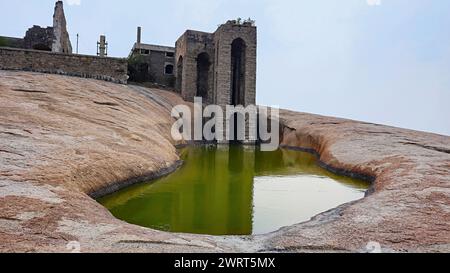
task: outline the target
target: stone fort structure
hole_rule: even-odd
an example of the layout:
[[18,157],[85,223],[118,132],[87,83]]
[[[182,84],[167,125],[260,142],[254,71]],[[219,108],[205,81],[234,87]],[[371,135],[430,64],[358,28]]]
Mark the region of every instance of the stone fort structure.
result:
[[222,105],[244,105],[255,104],[256,90],[256,64],[257,42],[257,29],[253,21],[230,20],[224,24],[220,25],[214,33],[188,30],[176,41],[175,47],[168,47],[141,43],[141,28],[138,28],[137,40],[132,49],[129,57],[132,62],[129,67],[130,79],[143,82],[147,81],[160,85],[174,88],[187,101],[194,101],[194,97],[202,97],[204,103]]
[[229,21],[220,26],[214,33],[210,33],[188,30],[176,41],[176,88],[185,100],[192,101],[195,96],[200,97],[208,104],[227,105],[244,105],[255,104],[256,90],[256,66],[257,32],[256,28],[250,20],[242,23],[235,21]]
[[[148,82],[161,86],[170,87],[180,94],[184,100],[194,102],[194,97],[201,97],[204,104],[215,104],[223,107],[227,105],[240,106],[254,105],[256,101],[257,36],[257,28],[251,19],[245,21],[237,20],[231,20],[219,26],[217,30],[213,33],[191,30],[187,30],[176,42],[174,47],[145,44],[141,42],[141,28],[138,26],[137,40],[133,47],[129,56],[129,64],[128,68],[131,81]],[[238,114],[231,117],[223,117],[227,125],[231,120],[234,133],[234,138],[237,139]],[[257,125],[249,122],[248,117],[243,117],[246,129],[245,140],[249,138],[249,130],[255,130]],[[216,132],[225,136],[226,132]]]

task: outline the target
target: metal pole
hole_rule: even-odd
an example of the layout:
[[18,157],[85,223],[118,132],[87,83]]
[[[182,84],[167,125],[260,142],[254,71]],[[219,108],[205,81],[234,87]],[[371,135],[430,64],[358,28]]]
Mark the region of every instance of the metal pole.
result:
[[78,54],[78,50],[79,40],[79,35],[77,32],[77,37],[76,50],[76,54]]

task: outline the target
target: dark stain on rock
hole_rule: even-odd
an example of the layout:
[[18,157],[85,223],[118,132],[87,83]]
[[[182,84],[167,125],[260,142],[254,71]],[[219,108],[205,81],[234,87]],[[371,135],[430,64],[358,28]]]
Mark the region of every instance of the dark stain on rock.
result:
[[449,154],[450,154],[450,149],[448,149],[440,147],[426,145],[414,142],[400,142],[403,144],[407,145],[411,145],[419,147],[430,150],[444,153]]
[[42,93],[44,94],[49,93],[47,91],[39,90],[22,89],[20,89],[20,88],[18,89],[12,89],[10,90],[18,92],[33,93]]
[[96,104],[106,106],[119,106],[119,104],[112,102],[106,102],[92,101]]

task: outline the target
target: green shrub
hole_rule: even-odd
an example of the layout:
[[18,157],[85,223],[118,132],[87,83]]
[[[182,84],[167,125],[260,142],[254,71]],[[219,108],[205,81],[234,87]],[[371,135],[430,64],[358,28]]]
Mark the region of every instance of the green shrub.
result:
[[8,46],[8,42],[7,41],[4,37],[0,37],[0,47],[4,47]]
[[134,54],[128,58],[128,64],[130,65],[134,65],[144,62],[144,57],[142,55]]

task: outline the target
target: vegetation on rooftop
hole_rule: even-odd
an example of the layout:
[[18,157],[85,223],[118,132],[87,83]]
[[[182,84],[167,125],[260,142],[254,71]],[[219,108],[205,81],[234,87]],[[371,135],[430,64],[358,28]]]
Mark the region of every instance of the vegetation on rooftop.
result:
[[0,47],[5,47],[9,45],[9,44],[6,38],[2,37],[0,37]]

